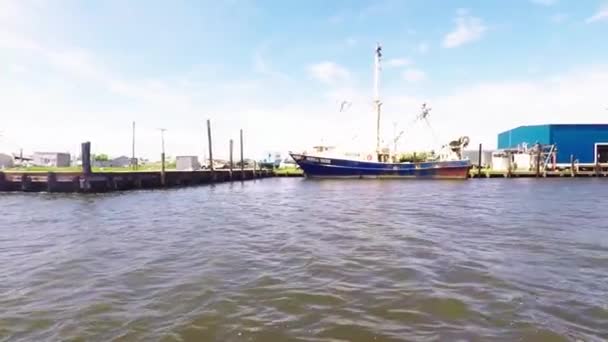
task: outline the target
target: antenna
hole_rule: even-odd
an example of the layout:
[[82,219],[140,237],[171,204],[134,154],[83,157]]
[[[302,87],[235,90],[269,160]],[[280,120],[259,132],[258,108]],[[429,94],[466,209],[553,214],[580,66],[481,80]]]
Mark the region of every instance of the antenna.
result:
[[381,66],[382,50],[382,46],[378,43],[375,51],[374,68],[374,103],[376,111],[377,117],[377,126],[376,133],[377,137],[376,150],[377,154],[380,153],[380,134],[381,112],[381,103],[379,95],[379,82]]

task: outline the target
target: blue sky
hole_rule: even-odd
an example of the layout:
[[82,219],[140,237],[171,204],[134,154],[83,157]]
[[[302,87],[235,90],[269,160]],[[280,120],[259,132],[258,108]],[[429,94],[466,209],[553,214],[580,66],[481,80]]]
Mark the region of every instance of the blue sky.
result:
[[[405,150],[430,148],[461,135],[469,135],[474,143],[494,147],[497,132],[525,123],[608,122],[608,2],[595,0],[431,1],[414,0],[342,1],[144,1],[0,0],[0,152],[51,150],[76,152],[81,141],[92,140],[94,151],[113,155],[130,154],[130,122],[137,121],[137,154],[156,159],[159,152],[159,127],[166,128],[168,154],[203,154],[205,147],[204,120],[212,119],[216,154],[225,157],[229,138],[238,138],[238,128],[244,128],[248,155],[257,156],[268,150],[300,150],[322,141],[362,149],[373,148],[374,115],[371,109],[372,61],[375,42],[382,42],[384,53],[381,93],[384,101],[383,138],[388,143],[395,128],[407,130],[400,147]],[[411,122],[423,101],[432,105],[431,128]],[[346,112],[337,111],[342,99],[354,103]]]

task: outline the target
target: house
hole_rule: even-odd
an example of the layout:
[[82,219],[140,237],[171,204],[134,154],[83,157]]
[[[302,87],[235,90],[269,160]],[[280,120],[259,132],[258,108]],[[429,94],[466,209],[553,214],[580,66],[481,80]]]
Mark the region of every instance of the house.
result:
[[188,171],[199,170],[201,167],[197,156],[177,156],[176,159],[176,170],[181,171]]
[[35,152],[32,157],[32,164],[38,166],[64,167],[70,167],[71,157],[69,153],[55,152]]
[[130,158],[126,156],[119,156],[121,157],[114,158],[109,161],[110,167],[127,167],[131,165],[132,163],[132,158]]
[[0,153],[0,169],[2,169],[9,168],[14,166],[14,160],[12,156],[10,155]]

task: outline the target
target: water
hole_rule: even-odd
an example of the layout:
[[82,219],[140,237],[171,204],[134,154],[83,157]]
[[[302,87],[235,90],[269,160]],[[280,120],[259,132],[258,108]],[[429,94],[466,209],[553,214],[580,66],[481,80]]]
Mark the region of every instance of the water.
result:
[[302,179],[266,179],[260,181],[191,188],[98,195],[0,194],[0,341],[84,340],[159,341],[413,341],[602,341],[608,339],[608,182],[600,179],[425,181],[309,181]]

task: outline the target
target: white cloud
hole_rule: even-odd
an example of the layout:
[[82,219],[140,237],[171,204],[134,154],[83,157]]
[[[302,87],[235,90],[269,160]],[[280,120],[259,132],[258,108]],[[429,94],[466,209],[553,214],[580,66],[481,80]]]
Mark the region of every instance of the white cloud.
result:
[[426,73],[424,71],[417,69],[408,69],[403,72],[403,77],[406,81],[411,82],[417,82],[425,80],[427,77]]
[[258,73],[265,76],[279,80],[288,80],[289,78],[287,75],[279,71],[272,67],[272,66],[262,54],[261,48],[253,54],[253,68],[254,72]]
[[445,36],[443,42],[443,47],[448,48],[453,48],[479,40],[487,30],[487,28],[481,19],[470,15],[467,10],[463,9],[459,10],[455,19],[456,28]]
[[12,64],[8,66],[8,70],[13,73],[23,73],[27,71],[27,68],[24,66],[20,64]]
[[385,64],[390,67],[398,67],[407,66],[412,64],[412,61],[406,58],[395,58],[387,60]]
[[551,6],[557,3],[559,1],[557,0],[529,0],[532,2],[536,4],[542,5],[545,6]]
[[586,19],[586,23],[592,23],[600,21],[608,20],[608,3],[606,3],[593,15],[590,17]]
[[350,73],[347,69],[340,65],[329,61],[325,61],[309,66],[308,70],[310,75],[314,78],[321,82],[329,84],[333,84],[347,80],[350,78]]
[[[606,123],[606,110],[605,89],[608,89],[608,65],[603,65],[574,70],[544,78],[535,77],[527,81],[500,81],[479,83],[463,87],[454,91],[428,99],[406,97],[399,95],[385,99],[384,111],[390,113],[396,107],[415,114],[418,105],[428,100],[433,110],[431,114],[431,123],[440,140],[445,141],[461,135],[469,135],[472,139],[471,147],[482,142],[488,149],[496,146],[497,133],[521,125],[557,123]],[[423,136],[413,136],[411,141],[424,138]]]

